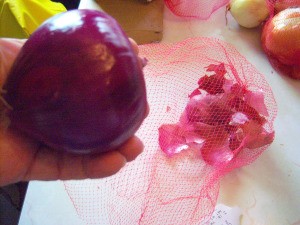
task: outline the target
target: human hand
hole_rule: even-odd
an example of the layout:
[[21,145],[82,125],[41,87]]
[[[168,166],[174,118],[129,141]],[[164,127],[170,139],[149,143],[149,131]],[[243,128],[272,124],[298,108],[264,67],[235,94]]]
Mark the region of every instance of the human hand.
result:
[[[116,150],[95,155],[77,155],[69,153],[62,153],[49,148],[21,134],[17,130],[5,129],[1,125],[3,122],[3,105],[1,111],[1,100],[0,103],[0,186],[2,186],[21,181],[40,180],[48,181],[49,180],[67,180],[76,179],[99,178],[110,176],[116,173],[129,162],[135,159],[142,151],[144,146],[142,142],[138,137],[134,136]],[[0,39],[0,91],[6,79],[8,72],[14,61],[25,40],[7,39]],[[138,45],[130,38],[134,50],[138,55]]]

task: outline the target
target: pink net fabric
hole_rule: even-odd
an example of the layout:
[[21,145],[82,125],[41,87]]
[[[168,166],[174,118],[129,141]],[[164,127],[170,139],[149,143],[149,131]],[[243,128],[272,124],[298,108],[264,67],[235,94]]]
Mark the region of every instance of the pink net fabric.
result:
[[212,14],[221,7],[229,3],[229,0],[165,0],[165,5],[176,15],[182,17],[190,18],[203,19],[208,19],[211,15]]
[[111,177],[98,180],[65,182],[65,187],[75,207],[80,218],[87,224],[120,224],[124,225],[141,224],[149,225],[164,224],[198,224],[205,224],[209,221],[217,201],[221,177],[233,169],[250,164],[260,156],[269,144],[252,149],[246,148],[242,150],[231,160],[227,163],[216,166],[205,162],[199,153],[199,148],[189,148],[170,156],[163,152],[159,144],[159,128],[166,124],[177,124],[189,100],[189,96],[195,89],[200,78],[207,74],[207,66],[211,64],[223,64],[227,72],[226,78],[244,85],[249,90],[263,93],[265,106],[267,111],[266,121],[262,127],[269,133],[273,133],[273,122],[276,116],[276,104],[272,92],[263,75],[258,72],[253,66],[230,45],[216,39],[204,38],[194,38],[173,44],[153,44],[140,46],[141,55],[148,59],[148,63],[145,69],[145,77],[147,85],[150,113],[137,134],[144,141],[145,149],[142,155],[128,165],[117,174]]

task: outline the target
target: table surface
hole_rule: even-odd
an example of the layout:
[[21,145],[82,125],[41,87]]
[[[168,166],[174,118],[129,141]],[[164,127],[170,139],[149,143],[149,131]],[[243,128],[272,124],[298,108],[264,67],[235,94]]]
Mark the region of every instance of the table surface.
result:
[[[273,91],[278,107],[278,114],[274,124],[276,135],[274,142],[255,162],[250,165],[234,171],[224,177],[221,182],[221,187],[218,202],[230,206],[236,206],[240,208],[242,213],[241,225],[256,224],[291,225],[300,224],[300,152],[299,148],[300,142],[300,125],[300,82],[279,75],[270,65],[261,49],[260,42],[260,29],[244,29],[238,26],[234,20],[228,14],[228,24],[225,23],[225,6],[215,12],[208,21],[188,20],[176,17],[166,7],[164,13],[164,30],[162,42],[176,42],[187,38],[200,36],[215,37],[228,42],[235,46],[238,51],[265,76]],[[81,225],[86,224],[78,216],[74,207],[61,181],[51,182],[44,182],[32,181],[29,185],[19,224],[21,225],[38,224],[46,225],[61,224]],[[98,6],[90,0],[82,0],[79,8],[94,8]]]

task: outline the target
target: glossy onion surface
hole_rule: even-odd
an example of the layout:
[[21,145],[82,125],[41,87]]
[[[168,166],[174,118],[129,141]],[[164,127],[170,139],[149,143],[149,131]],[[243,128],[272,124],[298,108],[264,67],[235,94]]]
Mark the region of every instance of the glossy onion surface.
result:
[[15,62],[4,87],[5,93],[4,98],[11,107],[8,111],[8,115],[11,121],[11,127],[19,130],[31,137],[55,149],[71,152],[82,153],[104,152],[118,147],[135,133],[145,117],[147,107],[145,83],[141,66],[129,40],[115,20],[105,13],[93,10],[72,10],[53,17],[42,24],[32,35],[24,45]]
[[264,50],[273,66],[279,71],[283,74],[295,79],[300,79],[300,7],[296,8],[292,8],[286,9],[282,11],[277,14],[272,18],[268,20],[263,29],[262,34],[262,45]]

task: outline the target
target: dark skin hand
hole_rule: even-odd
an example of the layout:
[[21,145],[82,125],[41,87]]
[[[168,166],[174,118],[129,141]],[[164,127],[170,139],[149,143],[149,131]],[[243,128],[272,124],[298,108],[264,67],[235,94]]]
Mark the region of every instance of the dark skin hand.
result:
[[[56,180],[86,179],[89,178],[103,178],[112,175],[116,173],[129,162],[135,159],[142,151],[144,147],[142,141],[136,136],[132,137],[119,148],[109,152],[91,156],[87,155],[76,155],[69,153],[62,153],[41,145],[41,144],[12,130],[3,128],[3,116],[1,116],[1,105],[0,107],[0,140],[0,186],[2,186],[22,181],[41,180],[45,181]],[[0,87],[2,87],[11,66],[14,60],[25,40],[0,39]],[[137,55],[138,53],[138,46],[131,38],[130,40]]]

